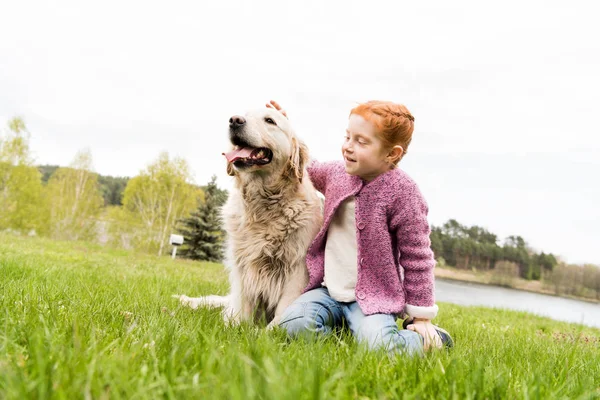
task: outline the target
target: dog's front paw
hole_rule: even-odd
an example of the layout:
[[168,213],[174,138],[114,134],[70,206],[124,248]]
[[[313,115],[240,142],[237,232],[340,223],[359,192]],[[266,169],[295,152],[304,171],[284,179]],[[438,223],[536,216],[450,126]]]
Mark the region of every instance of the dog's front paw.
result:
[[177,298],[182,306],[184,306],[188,307],[192,309],[197,309],[200,304],[200,301],[196,298],[192,298],[185,295],[173,295],[172,298]]

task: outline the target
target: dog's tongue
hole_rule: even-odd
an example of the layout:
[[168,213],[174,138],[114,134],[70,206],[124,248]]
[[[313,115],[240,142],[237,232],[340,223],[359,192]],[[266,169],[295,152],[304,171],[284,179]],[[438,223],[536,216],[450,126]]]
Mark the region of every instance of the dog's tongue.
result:
[[247,158],[251,156],[252,152],[255,149],[248,147],[244,147],[232,151],[227,153],[223,153],[223,154],[226,158],[228,162],[233,162],[241,158]]

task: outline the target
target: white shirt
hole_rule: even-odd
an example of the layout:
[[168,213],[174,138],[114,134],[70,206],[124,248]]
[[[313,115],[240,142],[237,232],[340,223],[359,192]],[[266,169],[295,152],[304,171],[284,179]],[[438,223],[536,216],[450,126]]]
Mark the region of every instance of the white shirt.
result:
[[356,301],[355,292],[358,274],[357,267],[357,244],[355,210],[355,198],[351,196],[343,202],[336,211],[330,224],[328,230],[325,250],[324,269],[324,284],[328,289],[330,296],[334,299],[341,302],[351,302]]

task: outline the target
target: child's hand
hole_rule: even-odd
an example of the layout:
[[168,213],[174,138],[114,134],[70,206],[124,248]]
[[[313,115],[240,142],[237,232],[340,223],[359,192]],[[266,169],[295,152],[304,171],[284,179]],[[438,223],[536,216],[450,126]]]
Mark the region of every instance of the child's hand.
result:
[[424,339],[424,350],[428,350],[433,347],[434,348],[442,348],[442,343],[441,339],[430,320],[424,319],[415,318],[412,323],[405,328],[416,332],[421,335]]
[[272,100],[270,100],[270,102],[266,104],[266,107],[269,108],[273,108],[281,112],[281,114],[285,116],[287,119],[287,114],[285,110],[283,110],[281,106],[276,101]]

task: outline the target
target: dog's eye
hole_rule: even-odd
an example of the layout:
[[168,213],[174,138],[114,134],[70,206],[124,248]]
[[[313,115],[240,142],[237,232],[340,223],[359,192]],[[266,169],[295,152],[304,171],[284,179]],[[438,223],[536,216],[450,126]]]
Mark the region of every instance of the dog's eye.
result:
[[270,124],[276,125],[275,121],[269,117],[267,117],[266,119],[265,117],[265,122],[269,123]]

